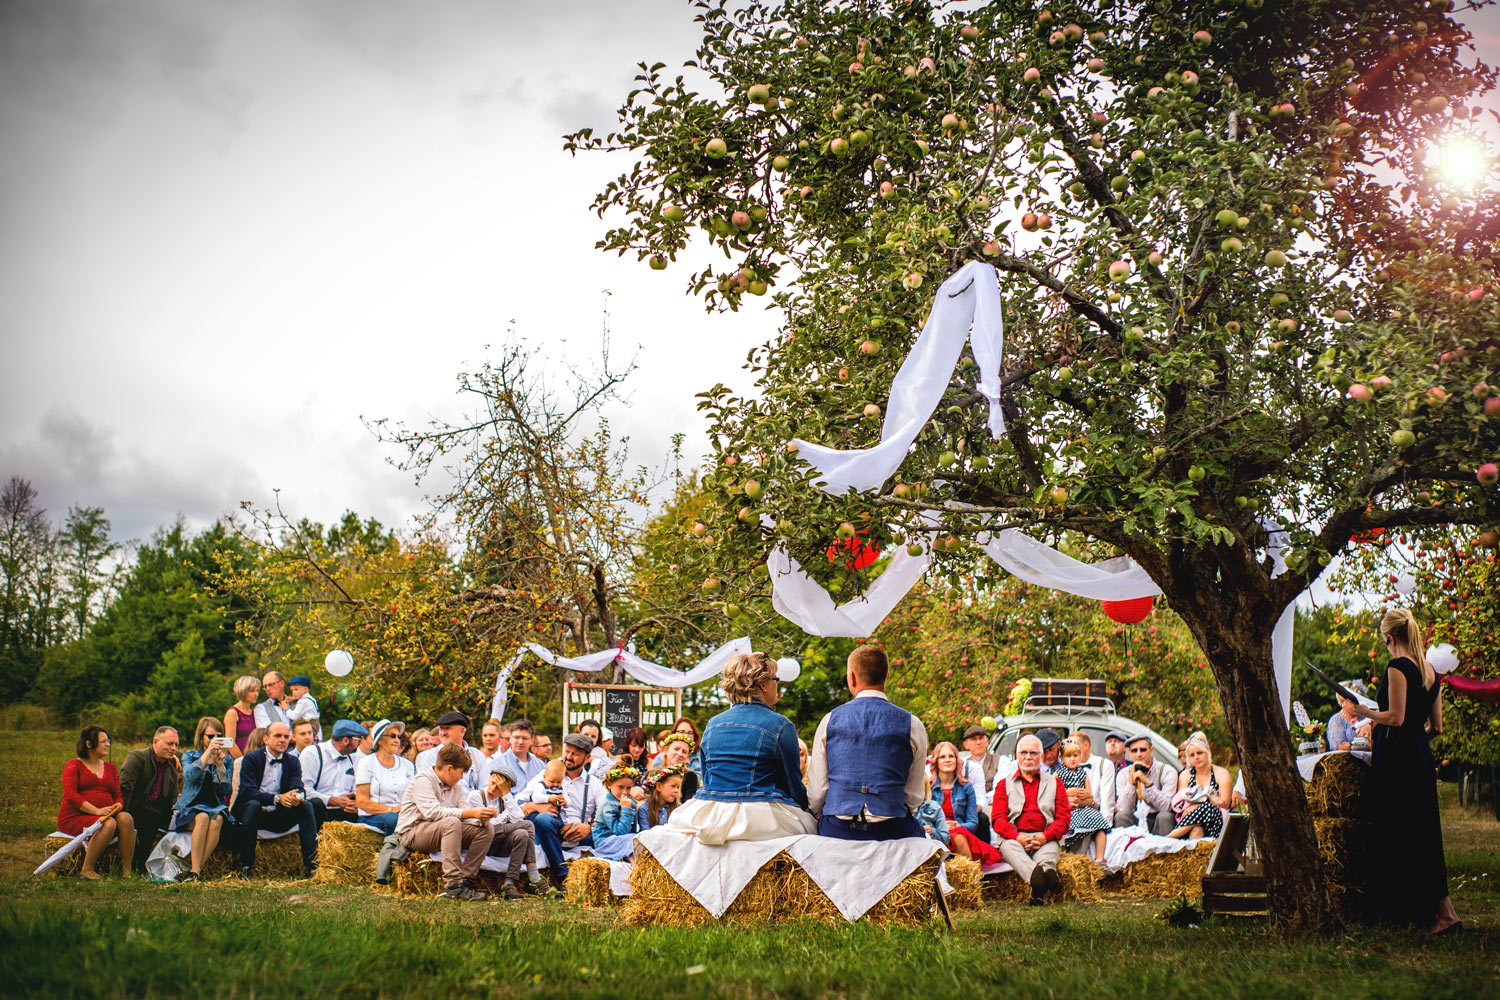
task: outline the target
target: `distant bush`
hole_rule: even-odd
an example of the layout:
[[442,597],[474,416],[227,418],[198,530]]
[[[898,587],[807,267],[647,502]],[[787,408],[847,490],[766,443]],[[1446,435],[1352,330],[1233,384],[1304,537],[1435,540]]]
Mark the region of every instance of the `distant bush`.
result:
[[45,707],[38,705],[16,704],[0,707],[0,730],[34,731],[51,730],[57,728],[54,722],[53,713]]

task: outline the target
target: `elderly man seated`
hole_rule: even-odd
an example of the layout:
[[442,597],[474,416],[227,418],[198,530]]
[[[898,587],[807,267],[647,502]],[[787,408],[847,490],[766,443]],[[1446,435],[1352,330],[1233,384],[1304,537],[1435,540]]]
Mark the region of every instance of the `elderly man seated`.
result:
[[997,786],[992,809],[993,829],[1000,838],[1000,853],[1022,879],[1032,887],[1031,905],[1041,905],[1045,892],[1060,890],[1061,882],[1056,870],[1061,851],[1061,842],[1067,834],[1071,819],[1071,808],[1066,790],[1060,778],[1042,773],[1042,743],[1035,735],[1020,737],[1016,745],[1017,770]]
[[1175,826],[1171,802],[1176,792],[1177,770],[1154,759],[1154,751],[1149,737],[1142,735],[1133,737],[1127,743],[1127,751],[1131,761],[1130,765],[1119,771],[1116,778],[1114,828],[1134,826],[1137,803],[1144,801],[1148,808],[1146,827],[1158,835],[1167,836]]

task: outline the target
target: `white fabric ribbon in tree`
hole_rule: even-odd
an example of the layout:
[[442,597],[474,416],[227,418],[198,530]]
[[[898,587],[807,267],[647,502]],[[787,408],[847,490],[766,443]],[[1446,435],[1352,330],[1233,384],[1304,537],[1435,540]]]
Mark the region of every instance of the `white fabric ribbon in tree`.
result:
[[752,652],[750,637],[741,637],[720,646],[694,667],[684,672],[644,660],[631,651],[622,649],[607,649],[577,657],[561,656],[536,643],[527,643],[497,675],[495,699],[492,703],[493,718],[501,718],[506,684],[510,675],[529,652],[550,665],[580,672],[598,672],[618,662],[627,673],[648,685],[659,687],[682,688],[704,682],[719,675],[728,659],[736,654]]
[[[862,598],[840,606],[786,551],[783,545],[776,546],[768,560],[773,590],[773,608],[810,635],[864,638],[872,634],[922,576],[931,562],[926,545],[921,556],[912,557],[901,546]],[[993,561],[1012,574],[1032,584],[1095,600],[1124,600],[1159,596],[1163,591],[1136,562],[1123,556],[1092,563],[1081,562],[1013,528],[993,534],[983,533],[976,539]],[[1275,679],[1285,718],[1289,718],[1293,645],[1294,603],[1285,609],[1272,632],[1272,654]],[[1285,572],[1286,531],[1268,522],[1268,554],[1274,562],[1273,577]]]
[[893,380],[878,445],[869,448],[843,451],[797,439],[798,454],[820,472],[819,485],[829,494],[841,494],[851,488],[863,492],[878,488],[895,472],[946,392],[965,342],[970,342],[981,373],[977,390],[989,401],[989,430],[997,440],[1005,431],[1000,399],[1000,367],[1003,350],[1003,317],[995,269],[991,265],[976,261],[963,266],[939,287],[927,323]]

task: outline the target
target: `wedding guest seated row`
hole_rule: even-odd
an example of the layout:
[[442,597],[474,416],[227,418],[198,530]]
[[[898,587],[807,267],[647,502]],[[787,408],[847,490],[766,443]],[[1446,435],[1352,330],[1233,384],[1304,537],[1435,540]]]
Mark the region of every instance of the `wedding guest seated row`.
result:
[[175,728],[164,726],[155,730],[150,747],[134,750],[126,757],[119,770],[122,810],[131,817],[137,834],[133,857],[129,858],[131,871],[143,872],[147,858],[160,835],[168,827],[182,784],[182,764],[177,757],[179,738]]
[[401,803],[395,832],[403,846],[410,851],[431,854],[441,851],[443,897],[464,901],[486,900],[489,894],[477,886],[477,876],[494,836],[494,829],[490,822],[499,812],[491,806],[469,806],[464,783],[473,766],[469,751],[459,737],[435,749],[433,767],[420,768],[408,786]]
[[[556,781],[543,787],[549,780],[546,768],[532,780],[521,797],[521,811],[534,830],[534,840],[548,861],[549,876],[558,887],[566,879],[567,870],[564,849],[592,845],[592,826],[595,814],[606,793],[600,783],[587,772],[594,744],[585,734],[573,733],[565,737],[562,759],[547,766],[560,765],[551,776]],[[545,792],[538,801],[537,791]]]
[[1170,834],[1176,825],[1172,809],[1172,799],[1176,792],[1177,772],[1171,766],[1156,760],[1150,738],[1141,734],[1125,742],[1130,764],[1120,770],[1116,776],[1114,827],[1136,826],[1136,805],[1144,801],[1148,808],[1146,824],[1151,833],[1164,836]]
[[355,801],[356,775],[356,758],[361,742],[370,734],[367,728],[351,720],[341,719],[335,723],[330,740],[308,747],[299,757],[305,796],[312,806],[319,827],[327,821],[358,822],[360,815]]
[[241,853],[239,877],[248,878],[253,874],[259,830],[285,834],[295,828],[299,837],[304,875],[311,876],[316,869],[317,819],[311,802],[305,797],[303,776],[297,757],[289,753],[290,729],[285,723],[275,722],[266,728],[265,746],[244,755],[236,794],[229,811],[242,828],[240,836]]
[[360,759],[355,768],[354,797],[359,822],[380,830],[388,835],[394,833],[405,791],[416,774],[416,764],[399,754],[406,725],[399,721],[379,720],[372,731],[373,753]]
[[189,869],[179,874],[176,880],[182,882],[200,880],[205,861],[213,854],[223,834],[228,815],[228,803],[231,792],[231,749],[234,740],[225,737],[221,721],[212,717],[202,717],[195,728],[192,747],[182,758],[183,779],[181,791],[174,807],[176,818],[173,832],[188,833],[190,840]]
[[490,822],[494,834],[487,854],[493,857],[508,859],[502,892],[505,898],[514,900],[539,892],[540,873],[537,864],[533,826],[526,821],[513,790],[518,787],[519,777],[509,765],[502,762],[492,762],[487,789],[483,792],[469,792],[468,805],[495,810]]

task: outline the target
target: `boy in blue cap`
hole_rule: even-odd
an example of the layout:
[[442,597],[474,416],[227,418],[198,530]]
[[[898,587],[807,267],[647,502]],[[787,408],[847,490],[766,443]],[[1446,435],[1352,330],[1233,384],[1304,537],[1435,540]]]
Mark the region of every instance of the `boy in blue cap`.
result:
[[289,723],[294,729],[297,722],[306,719],[313,723],[316,738],[319,742],[324,738],[321,726],[320,714],[316,701],[310,693],[311,679],[306,675],[296,675],[287,682],[288,700],[286,711]]

